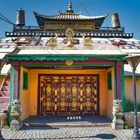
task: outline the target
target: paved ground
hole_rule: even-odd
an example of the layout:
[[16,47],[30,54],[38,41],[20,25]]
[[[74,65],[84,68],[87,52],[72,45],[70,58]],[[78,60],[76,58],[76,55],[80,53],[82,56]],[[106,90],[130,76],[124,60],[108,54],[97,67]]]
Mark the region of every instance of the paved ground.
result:
[[12,139],[37,140],[75,140],[103,140],[107,139],[114,140],[127,140],[131,139],[132,132],[133,131],[129,129],[125,130],[117,130],[115,131],[113,130],[109,127],[62,127],[58,128],[46,127],[24,127],[22,130],[18,131],[12,131],[9,129],[2,129],[2,134],[4,139]]

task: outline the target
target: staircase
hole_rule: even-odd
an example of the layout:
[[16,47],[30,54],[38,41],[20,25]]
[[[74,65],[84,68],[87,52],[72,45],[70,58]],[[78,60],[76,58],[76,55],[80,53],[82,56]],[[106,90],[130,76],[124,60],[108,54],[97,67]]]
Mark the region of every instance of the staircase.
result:
[[3,111],[7,111],[8,109],[9,104],[10,92],[10,78],[9,74],[8,74],[3,81],[0,87],[0,110]]

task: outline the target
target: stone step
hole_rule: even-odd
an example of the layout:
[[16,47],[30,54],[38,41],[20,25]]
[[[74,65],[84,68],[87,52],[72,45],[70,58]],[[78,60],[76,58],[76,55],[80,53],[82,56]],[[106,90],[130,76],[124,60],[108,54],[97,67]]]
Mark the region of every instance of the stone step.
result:
[[110,127],[112,122],[107,116],[91,115],[48,115],[46,116],[30,116],[23,121],[24,125],[34,127],[40,127],[38,126],[43,127],[99,127],[97,126],[102,127],[108,127],[108,126]]
[[85,122],[81,123],[83,122],[79,123],[81,122],[76,122],[64,123],[60,122],[62,123],[22,123],[26,126],[33,127],[110,127],[111,125],[111,123],[83,123]]

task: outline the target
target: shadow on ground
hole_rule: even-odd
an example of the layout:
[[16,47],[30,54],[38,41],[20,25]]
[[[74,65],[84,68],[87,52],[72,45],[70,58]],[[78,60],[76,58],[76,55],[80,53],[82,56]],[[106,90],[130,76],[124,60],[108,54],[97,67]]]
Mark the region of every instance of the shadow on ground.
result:
[[92,137],[94,138],[107,139],[113,139],[117,137],[113,134],[98,134],[95,136]]
[[36,127],[32,126],[33,127],[29,126],[29,127],[24,125],[22,129],[20,130],[50,130],[55,129],[59,129],[61,128],[52,127],[48,125],[45,125],[45,127],[43,126]]
[[[62,139],[60,140],[74,139],[86,139],[84,138],[91,139],[98,138],[99,139],[103,139],[104,140],[105,139],[112,140],[116,138],[117,137],[113,134],[105,133],[100,133],[102,134],[98,134],[93,136],[87,136],[79,137],[81,136],[77,137],[79,136],[75,137],[71,137],[73,136],[67,137],[60,137],[54,138],[56,137],[52,138],[31,138],[35,140],[41,139],[40,140],[42,139],[43,140],[45,139],[56,140]],[[29,127],[23,127],[22,131],[23,130],[28,130],[26,131],[31,130],[45,130],[54,129],[58,129],[60,128],[56,128],[48,127],[46,128],[42,127],[36,127],[38,128],[33,127],[27,128]]]

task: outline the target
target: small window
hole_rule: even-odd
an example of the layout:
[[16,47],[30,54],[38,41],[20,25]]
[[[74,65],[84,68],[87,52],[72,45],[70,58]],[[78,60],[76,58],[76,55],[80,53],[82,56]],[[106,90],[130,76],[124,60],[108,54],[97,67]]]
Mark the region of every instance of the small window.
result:
[[108,89],[111,90],[112,88],[112,77],[111,72],[108,72]]
[[28,73],[27,72],[23,72],[23,90],[27,90],[28,88]]

